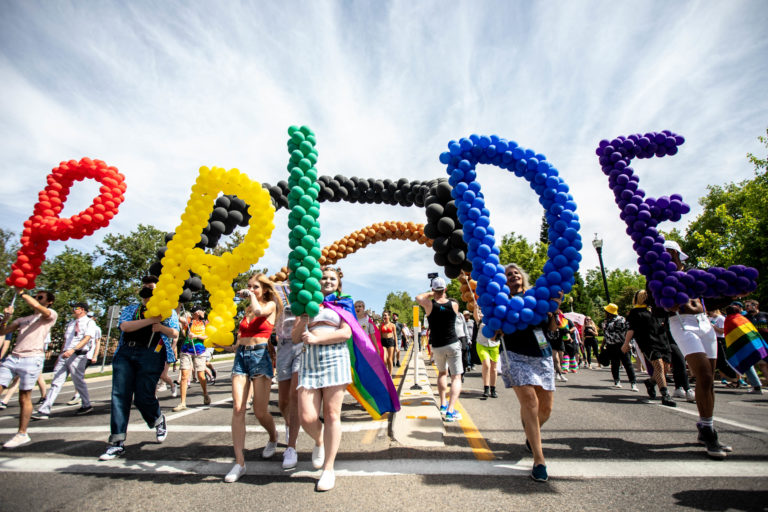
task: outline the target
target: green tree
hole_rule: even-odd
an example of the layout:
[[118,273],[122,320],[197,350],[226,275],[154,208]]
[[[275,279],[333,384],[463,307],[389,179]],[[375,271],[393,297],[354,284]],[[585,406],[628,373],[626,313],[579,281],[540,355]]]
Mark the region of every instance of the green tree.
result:
[[165,246],[164,237],[165,233],[151,225],[139,224],[135,230],[126,235],[120,234],[110,234],[105,237],[102,244],[98,245],[96,249],[96,254],[103,268],[103,275],[100,285],[100,295],[103,302],[109,305],[125,305],[129,303],[140,285],[142,277],[147,274],[149,266],[157,260],[157,251]]
[[16,233],[0,228],[0,283],[3,288],[2,295],[2,303],[8,304],[13,293],[13,289],[5,286],[5,280],[10,274],[11,265],[16,261],[16,254],[20,247]]
[[[718,266],[727,267],[736,263],[755,267],[760,273],[761,277],[768,275],[768,182],[768,157],[761,159],[752,154],[747,154],[748,159],[754,166],[755,175],[752,179],[721,185],[709,185],[707,194],[699,202],[703,208],[702,212],[689,226],[681,247],[691,257],[687,263],[700,267]],[[768,302],[768,280],[763,278],[758,280],[757,298],[762,303]],[[768,149],[768,136],[758,138]]]
[[413,307],[416,303],[409,293],[404,291],[397,292],[390,292],[385,300],[384,309],[399,315],[399,321],[408,326],[413,325],[413,316],[412,311]]
[[56,297],[53,307],[59,314],[59,319],[52,329],[51,336],[54,343],[63,340],[63,335],[66,324],[71,317],[71,305],[76,302],[87,302],[90,310],[101,313],[104,309],[103,297],[100,292],[99,285],[102,275],[101,269],[96,266],[94,255],[66,247],[63,253],[48,259],[42,265],[40,275],[37,280],[38,288],[52,291]]
[[502,265],[510,263],[515,263],[521,266],[528,274],[532,285],[542,273],[543,267],[547,260],[547,244],[543,243],[539,241],[532,245],[527,239],[520,235],[516,235],[512,232],[503,236],[500,248],[500,253],[499,258]]
[[[631,307],[632,297],[637,290],[645,288],[646,282],[645,277],[635,271],[627,269],[613,269],[605,274],[611,301],[618,306],[620,314],[625,315]],[[584,291],[593,303],[592,316],[596,321],[604,317],[603,307],[607,304],[601,273],[599,268],[587,270]]]
[[549,226],[548,222],[546,218],[546,210],[542,215],[541,225],[540,229],[539,238],[539,242],[545,245],[549,243],[548,236]]

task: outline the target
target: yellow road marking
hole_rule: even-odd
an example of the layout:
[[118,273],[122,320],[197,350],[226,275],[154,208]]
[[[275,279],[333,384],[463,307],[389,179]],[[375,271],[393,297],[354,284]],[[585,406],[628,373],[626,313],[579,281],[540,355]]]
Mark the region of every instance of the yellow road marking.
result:
[[[458,422],[464,433],[476,459],[483,461],[494,460],[495,456],[482,435],[468,413],[461,404],[460,399],[455,402],[455,409],[461,414],[462,418]],[[437,369],[433,362],[431,366],[437,375]],[[440,399],[438,394],[437,400]]]

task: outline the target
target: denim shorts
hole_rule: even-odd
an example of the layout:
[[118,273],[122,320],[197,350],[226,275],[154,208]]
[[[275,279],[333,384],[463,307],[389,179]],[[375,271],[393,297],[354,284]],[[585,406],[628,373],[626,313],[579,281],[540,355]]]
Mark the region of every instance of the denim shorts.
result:
[[231,375],[244,375],[253,378],[264,375],[270,379],[274,376],[271,358],[266,343],[252,350],[244,350],[242,346],[237,348]]

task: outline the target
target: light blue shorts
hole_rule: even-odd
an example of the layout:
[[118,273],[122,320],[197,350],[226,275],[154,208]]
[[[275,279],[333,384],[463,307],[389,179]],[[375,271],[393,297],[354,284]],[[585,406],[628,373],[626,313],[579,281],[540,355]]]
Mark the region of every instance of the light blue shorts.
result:
[[37,379],[43,368],[44,356],[22,357],[11,355],[5,359],[0,367],[0,386],[8,387],[15,376],[19,376],[19,389],[23,391],[28,391],[33,389],[36,384]]

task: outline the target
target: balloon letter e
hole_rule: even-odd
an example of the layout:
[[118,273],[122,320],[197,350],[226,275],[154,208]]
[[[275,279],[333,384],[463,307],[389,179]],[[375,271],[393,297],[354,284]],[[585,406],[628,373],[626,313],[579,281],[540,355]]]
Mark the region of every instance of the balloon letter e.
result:
[[[268,192],[237,169],[230,169],[201,167],[199,175],[191,190],[191,195],[174,237],[167,245],[167,249],[161,262],[163,269],[154,293],[147,306],[148,315],[168,317],[176,305],[185,280],[189,277],[189,270],[199,275],[210,294],[211,311],[206,329],[208,347],[213,344],[228,345],[233,343],[234,318],[236,314],[233,289],[231,283],[236,276],[248,270],[250,266],[263,256],[273,229],[274,209]],[[195,246],[208,222],[209,215],[219,192],[236,195],[250,206],[249,228],[242,242],[230,252],[217,256],[205,253],[203,249]]]

